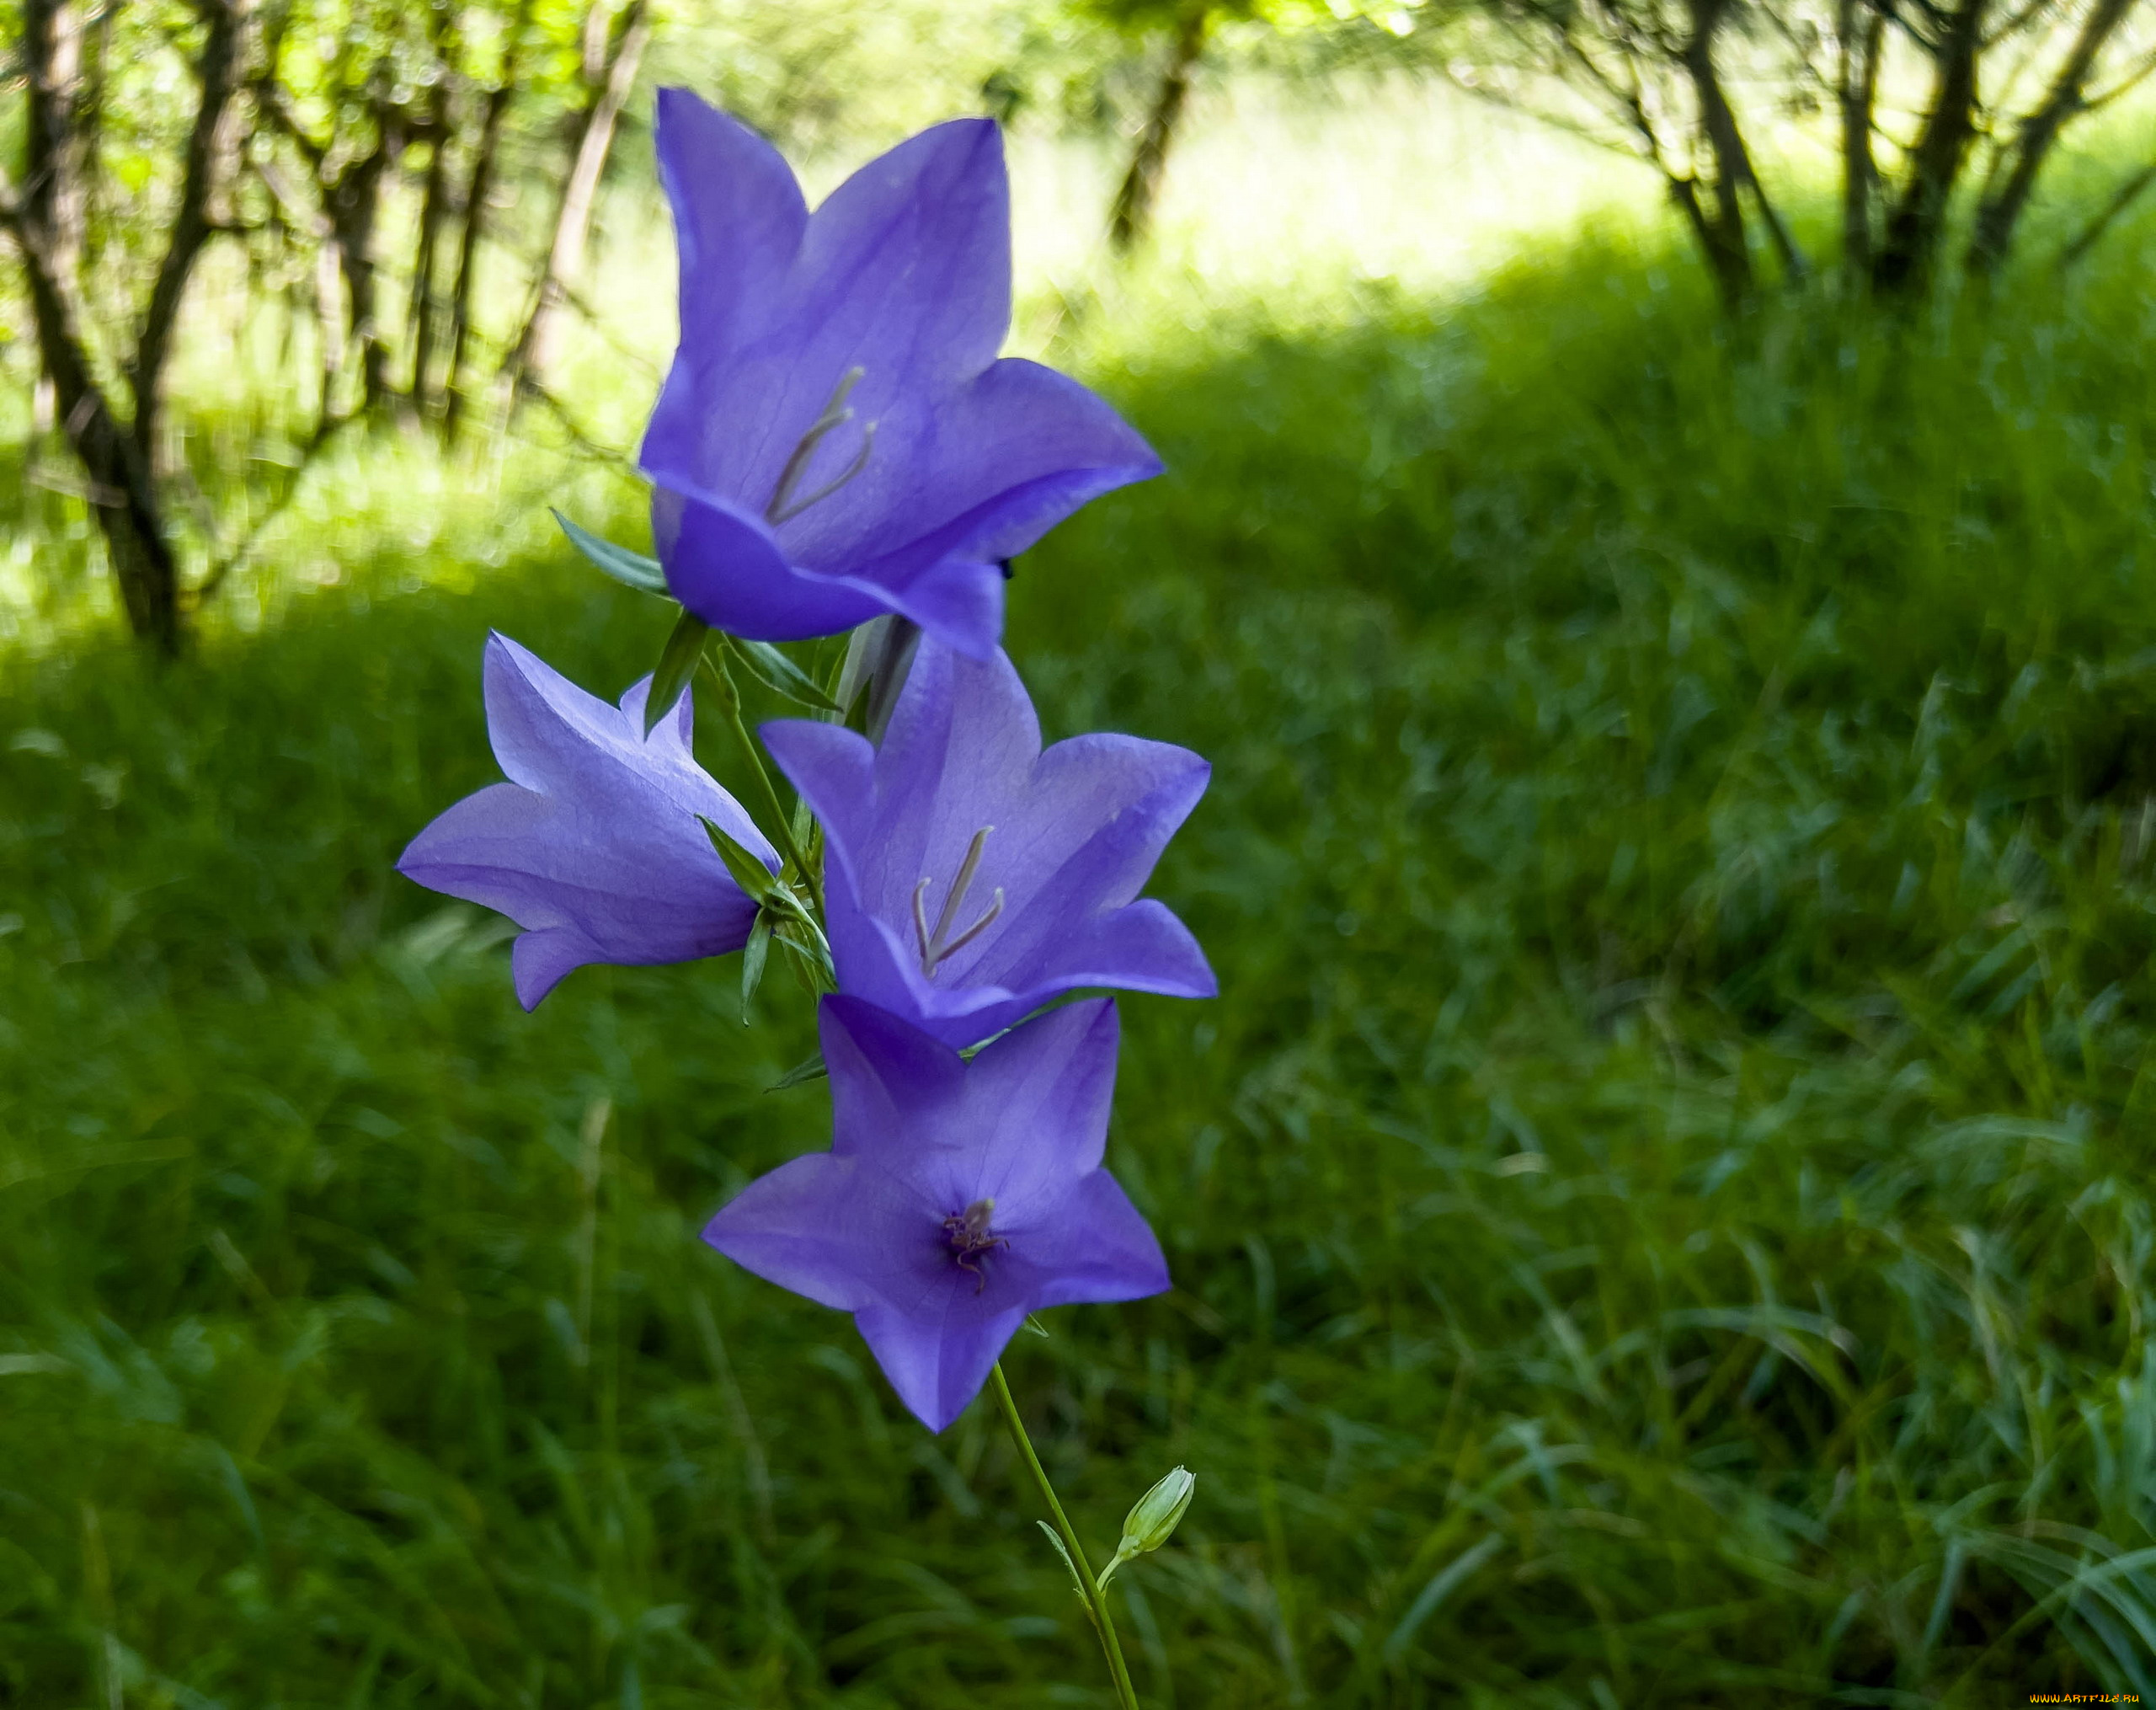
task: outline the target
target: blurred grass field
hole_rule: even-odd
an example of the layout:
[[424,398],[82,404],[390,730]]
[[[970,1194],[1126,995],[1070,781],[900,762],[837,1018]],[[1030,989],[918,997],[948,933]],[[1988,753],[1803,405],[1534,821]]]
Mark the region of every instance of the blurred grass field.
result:
[[[1201,1480],[1177,1545],[1123,1576],[1139,1689],[1156,1706],[1998,1705],[2041,1691],[2156,1691],[2156,1245],[2148,1047],[2156,1021],[2156,575],[2149,542],[2153,231],[2125,232],[2068,287],[2038,274],[1983,304],[1886,323],[1806,299],[1720,325],[1693,261],[1637,210],[1504,204],[1472,229],[1400,235],[1428,188],[1395,168],[1388,253],[1299,191],[1294,245],[1206,225],[1251,184],[1230,115],[1195,147],[1158,257],[1113,289],[1073,247],[1032,265],[1022,336],[1075,364],[1155,440],[1171,474],[1097,505],[1020,563],[1009,642],[1054,734],[1119,728],[1205,751],[1215,783],[1153,885],[1198,930],[1222,977],[1217,1003],[1131,1000],[1110,1162],[1161,1231],[1179,1289],[1134,1307],[1064,1309],[1011,1351],[1012,1381],[1084,1531],[1106,1543],[1130,1499],[1177,1461]],[[0,1699],[23,1707],[1098,1705],[1105,1682],[1005,1444],[980,1410],[932,1439],[895,1407],[846,1321],[734,1272],[694,1237],[748,1177],[826,1137],[821,1089],[763,1090],[808,1049],[805,1003],[738,1021],[733,965],[580,972],[531,1018],[510,999],[501,925],[398,880],[389,863],[430,815],[490,778],[476,663],[491,626],[609,694],[648,665],[664,613],[570,562],[538,502],[636,537],[634,488],[606,460],[495,447],[449,465],[393,429],[334,461],[187,663],[159,673],[97,627],[99,593],[67,582],[80,506],[31,486],[8,521],[13,616],[0,688]],[[613,390],[571,393],[623,445],[643,404],[619,365]],[[260,425],[208,415],[203,468],[244,453]],[[1386,132],[1352,112],[1335,164]]]

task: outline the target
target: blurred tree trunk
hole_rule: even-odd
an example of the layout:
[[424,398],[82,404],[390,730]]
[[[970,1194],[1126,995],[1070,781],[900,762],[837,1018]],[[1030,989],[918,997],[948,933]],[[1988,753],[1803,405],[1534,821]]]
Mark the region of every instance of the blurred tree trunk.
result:
[[446,222],[451,190],[448,163],[453,131],[451,124],[450,45],[446,6],[437,3],[432,9],[431,41],[436,56],[436,77],[430,94],[423,131],[431,149],[424,182],[407,316],[412,349],[409,394],[414,408],[424,414],[438,401],[432,381],[441,305],[435,285],[441,232]]
[[82,99],[82,23],[70,0],[28,0],[23,13],[20,56],[30,92],[24,151],[24,190],[0,206],[24,272],[44,368],[52,384],[61,425],[87,477],[86,495],[102,535],[131,629],[163,654],[177,652],[184,629],[178,561],[157,487],[152,454],[163,415],[162,384],[181,304],[199,256],[216,227],[211,208],[230,173],[230,117],[243,77],[251,20],[246,0],[196,0],[204,39],[194,65],[199,88],[179,188],[148,302],[129,354],[118,366],[131,395],[132,417],[123,425],[93,353],[90,315],[80,285],[91,140]]
[[[1842,194],[1843,269],[1845,281],[1857,286],[1868,281],[1872,261],[1872,221],[1879,176],[1872,142],[1880,60],[1886,19],[1884,13],[1858,0],[1838,0],[1836,28],[1838,40],[1837,88],[1843,174]],[[1859,13],[1864,17],[1859,40]]]
[[1119,254],[1129,254],[1150,231],[1168,155],[1187,103],[1192,78],[1203,51],[1212,18],[1209,6],[1200,3],[1184,13],[1178,22],[1169,63],[1129,164],[1115,195],[1110,216],[1109,233],[1112,248]]
[[1887,293],[1905,293],[1922,287],[1934,275],[1953,192],[1977,131],[1979,67],[1988,0],[1956,0],[1952,7],[1938,11],[1937,38],[1924,40],[1935,63],[1932,99],[1908,154],[1908,176],[1887,218],[1872,269],[1872,284]]
[[231,179],[237,142],[232,122],[244,68],[243,33],[247,21],[241,5],[232,0],[205,0],[197,8],[205,28],[205,43],[196,67],[200,93],[187,147],[181,188],[130,369],[134,394],[134,438],[147,457],[152,454],[162,409],[162,384],[184,293],[199,257],[216,227],[212,206]]
[[[86,159],[91,136],[83,76],[83,20],[72,0],[26,0],[23,8],[24,67],[28,74],[21,214],[35,223],[61,276],[72,279],[80,261],[85,223]],[[48,362],[40,370],[35,412],[40,431],[56,424],[57,376]]]
[[[574,290],[582,267],[600,187],[617,130],[619,117],[633,85],[650,34],[646,0],[629,0],[602,37],[594,24],[604,13],[597,3],[586,19],[584,75],[589,94],[578,119],[570,171],[565,179],[547,257],[523,326],[504,366],[504,375],[518,388],[532,381],[543,381],[558,355],[558,317],[566,293]],[[596,57],[591,49],[602,39],[607,45]]]
[[1682,64],[1693,88],[1700,122],[1715,163],[1710,207],[1694,190],[1689,200],[1688,216],[1702,243],[1725,302],[1733,304],[1749,296],[1755,284],[1740,192],[1748,171],[1748,159],[1713,63],[1714,37],[1727,12],[1725,0],[1690,0],[1690,30],[1681,53]]
[[2010,164],[2003,182],[1981,199],[1976,215],[1967,259],[1972,273],[1988,275],[2006,255],[2041,168],[2063,126],[2087,105],[2089,83],[2095,61],[2132,8],[2135,0],[2095,0],[2043,99],[2020,126],[2007,152]]
[[135,436],[119,423],[93,365],[72,278],[45,240],[45,232],[18,209],[11,211],[8,225],[24,265],[41,357],[53,386],[62,428],[88,479],[85,497],[100,531],[131,629],[168,656],[178,652],[181,637],[179,566],[146,457]]
[[502,127],[516,85],[534,1],[520,0],[506,34],[500,77],[485,97],[464,199],[464,214],[450,311],[450,326],[443,430],[445,436],[454,437],[469,399],[465,379],[472,323],[472,308],[478,257],[494,182]]
[[[389,350],[378,323],[374,236],[385,179],[400,147],[408,117],[387,99],[392,68],[384,61],[370,75],[368,96],[355,123],[366,128],[365,145],[334,129],[328,142],[318,140],[296,117],[271,67],[256,85],[258,104],[306,160],[316,183],[326,227],[316,294],[323,305],[324,379],[318,437],[325,436],[336,420],[333,385],[348,346],[357,344],[361,365],[361,409],[374,409],[387,396]],[[341,281],[350,319],[343,324],[336,314],[329,259]]]
[[91,143],[83,75],[83,23],[73,0],[24,0],[22,59],[28,77],[21,216],[36,223],[49,265],[72,278],[82,259],[87,191],[86,163]]
[[388,349],[380,327],[377,313],[377,271],[372,248],[384,178],[393,160],[398,141],[391,115],[386,110],[378,116],[375,144],[366,153],[349,163],[325,184],[324,206],[332,229],[331,240],[344,280],[350,314],[350,337],[360,349],[363,407],[373,409],[388,394]]

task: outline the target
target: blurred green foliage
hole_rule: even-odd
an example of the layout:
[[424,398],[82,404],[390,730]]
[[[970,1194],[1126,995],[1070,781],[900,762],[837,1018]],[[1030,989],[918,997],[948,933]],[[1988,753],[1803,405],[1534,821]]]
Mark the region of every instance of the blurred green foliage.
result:
[[[2148,1069],[2156,924],[2156,579],[2151,573],[2148,250],[2123,248],[2077,287],[1890,321],[1800,300],[1718,323],[1687,263],[1612,243],[1516,266],[1445,313],[1373,290],[1290,335],[1254,318],[1126,323],[1091,335],[1087,366],[1164,452],[1170,476],[1097,505],[1019,564],[1011,643],[1054,733],[1122,728],[1206,751],[1215,783],[1154,885],[1199,932],[1222,976],[1215,1004],[1131,1001],[1110,1162],[1159,1226],[1180,1287],[1162,1301],[1059,1312],[1013,1350],[1012,1378],[1083,1530],[1104,1550],[1132,1499],[1177,1462],[1200,1477],[1176,1542],[1118,1577],[1149,1704],[1538,1706],[1989,1703],[2034,1691],[2156,1690],[2156,1385]],[[825,1134],[820,1092],[762,1090],[807,1050],[805,1005],[740,1027],[731,965],[580,972],[531,1018],[514,1006],[499,923],[414,890],[389,863],[430,813],[489,778],[475,665],[492,624],[607,693],[648,665],[665,617],[528,523],[474,505],[455,541],[407,541],[402,502],[343,537],[343,582],[159,675],[117,645],[9,661],[0,708],[0,1702],[34,1705],[1078,1705],[1103,1702],[1086,1634],[990,1418],[928,1438],[893,1404],[845,1321],[733,1271],[694,1238],[728,1192]],[[569,508],[633,539],[630,492],[590,473]],[[17,532],[68,526],[69,501],[6,484]]]

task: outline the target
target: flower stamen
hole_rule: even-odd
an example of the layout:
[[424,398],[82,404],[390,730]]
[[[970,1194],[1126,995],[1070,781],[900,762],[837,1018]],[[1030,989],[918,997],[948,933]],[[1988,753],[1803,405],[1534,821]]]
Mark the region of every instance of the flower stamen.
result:
[[978,938],[1000,916],[1005,906],[1005,891],[996,887],[986,911],[954,937],[947,937],[976,874],[987,837],[995,827],[988,825],[977,830],[945,898],[932,932],[927,922],[925,903],[931,879],[924,875],[915,886],[912,899],[912,912],[923,975],[932,979],[937,965]]
[[803,435],[783,468],[766,511],[766,520],[775,526],[792,519],[842,488],[858,475],[869,458],[877,424],[872,421],[863,425],[862,446],[844,471],[798,501],[792,495],[818,446],[830,432],[854,419],[855,412],[844,402],[866,371],[857,366],[846,371],[822,413]]
[[975,1275],[977,1296],[985,1287],[985,1274],[981,1267],[981,1258],[994,1248],[1010,1245],[1007,1238],[991,1235],[990,1226],[995,1204],[992,1198],[983,1198],[969,1204],[963,1212],[951,1214],[942,1221],[942,1228],[957,1267]]

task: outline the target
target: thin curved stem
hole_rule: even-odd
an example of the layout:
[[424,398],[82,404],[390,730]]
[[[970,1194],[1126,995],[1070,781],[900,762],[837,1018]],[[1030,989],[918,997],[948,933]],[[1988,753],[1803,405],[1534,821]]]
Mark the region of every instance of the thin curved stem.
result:
[[763,761],[760,748],[742,718],[739,692],[725,665],[706,652],[701,660],[717,686],[723,711],[755,773],[773,822],[775,836],[780,849],[800,873],[818,916],[823,913],[823,900],[819,878],[793,838],[791,821]]
[[1123,1710],[1139,1710],[1138,1702],[1102,1589],[1090,1566],[1076,1532],[1070,1522],[1029,1440],[999,1362],[991,1369],[990,1387],[1003,1420],[1050,1513],[1079,1579]]

